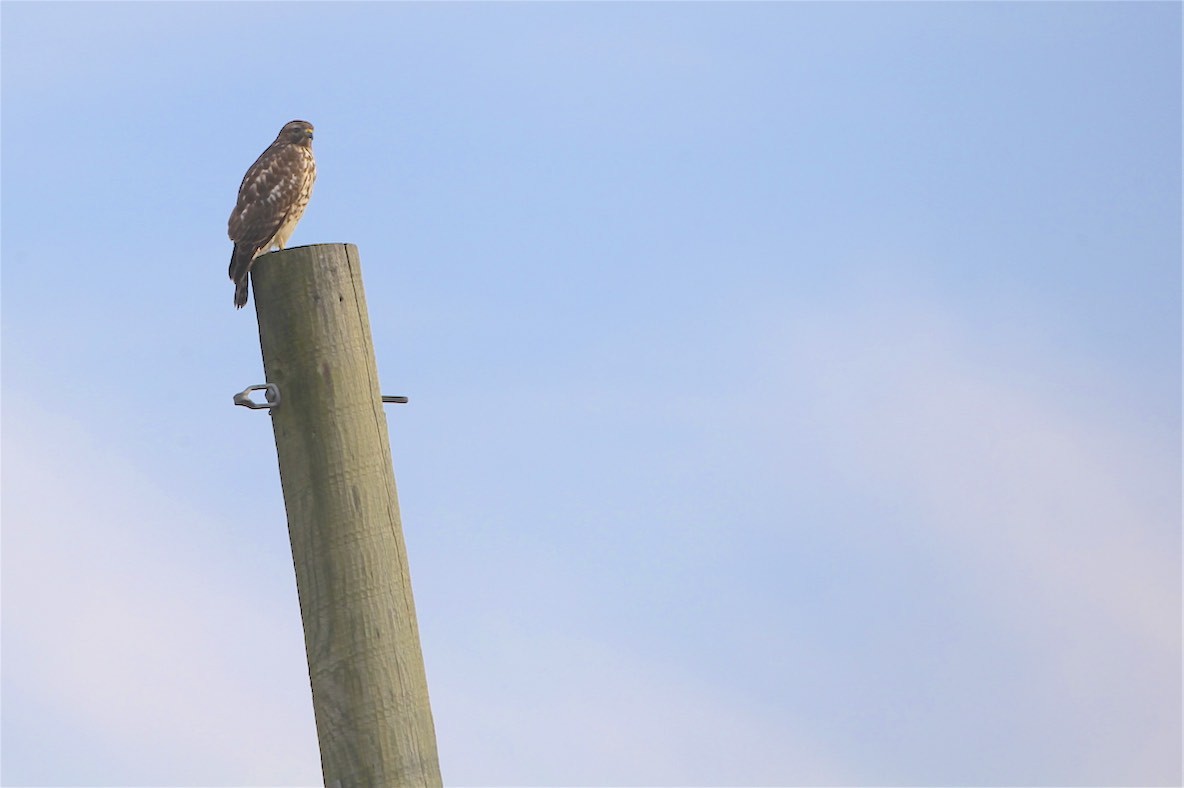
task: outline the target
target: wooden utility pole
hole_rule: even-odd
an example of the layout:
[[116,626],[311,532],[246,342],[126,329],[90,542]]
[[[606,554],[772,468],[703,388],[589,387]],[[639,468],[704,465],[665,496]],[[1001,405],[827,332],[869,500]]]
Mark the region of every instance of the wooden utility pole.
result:
[[441,786],[441,777],[388,437],[357,251],[353,244],[325,244],[290,249],[260,258],[252,269],[253,290],[267,382],[278,385],[280,401],[271,411],[296,576],[325,786]]

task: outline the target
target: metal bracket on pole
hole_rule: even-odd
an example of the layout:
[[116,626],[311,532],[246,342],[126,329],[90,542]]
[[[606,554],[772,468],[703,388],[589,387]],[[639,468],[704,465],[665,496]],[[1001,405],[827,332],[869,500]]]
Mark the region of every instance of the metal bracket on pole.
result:
[[[270,409],[280,404],[280,392],[278,386],[272,383],[253,385],[234,395],[233,400],[234,404],[252,409]],[[260,390],[264,391],[266,402],[259,403],[252,400],[251,393]]]
[[392,403],[405,404],[409,402],[409,398],[407,396],[395,395],[381,395],[381,399],[383,403]]

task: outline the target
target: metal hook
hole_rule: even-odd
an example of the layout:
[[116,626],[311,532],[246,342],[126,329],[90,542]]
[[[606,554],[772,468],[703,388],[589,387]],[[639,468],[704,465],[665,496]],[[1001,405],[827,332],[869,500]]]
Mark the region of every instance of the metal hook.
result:
[[[234,404],[252,409],[269,409],[280,405],[280,392],[278,386],[272,383],[253,385],[234,395],[233,400]],[[251,392],[264,390],[266,402],[258,403],[252,400]]]

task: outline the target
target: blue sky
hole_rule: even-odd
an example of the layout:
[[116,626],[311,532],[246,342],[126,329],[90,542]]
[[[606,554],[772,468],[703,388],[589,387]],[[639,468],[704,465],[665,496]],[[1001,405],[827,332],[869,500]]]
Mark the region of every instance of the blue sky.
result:
[[231,394],[263,379],[253,310],[233,310],[226,223],[242,173],[288,119],[313,121],[320,178],[292,245],[348,241],[359,245],[383,390],[412,400],[387,412],[444,778],[453,785],[1169,785],[1181,782],[1181,6],[1171,3],[7,4],[2,22],[3,782],[8,785],[314,785],[320,777],[299,615],[270,424],[264,414],[231,407]]

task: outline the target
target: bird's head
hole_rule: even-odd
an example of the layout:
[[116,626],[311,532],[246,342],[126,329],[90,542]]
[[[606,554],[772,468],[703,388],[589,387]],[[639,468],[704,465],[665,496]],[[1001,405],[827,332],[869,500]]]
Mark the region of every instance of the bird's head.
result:
[[313,137],[314,129],[313,125],[307,121],[299,120],[294,120],[287,123],[281,130],[276,140],[294,144],[311,145]]

